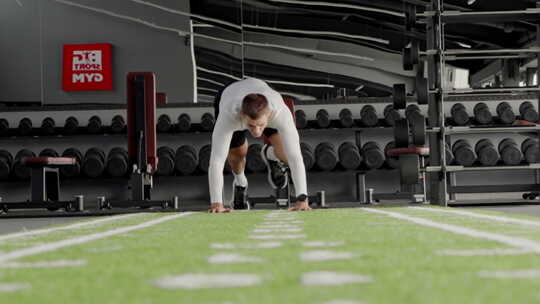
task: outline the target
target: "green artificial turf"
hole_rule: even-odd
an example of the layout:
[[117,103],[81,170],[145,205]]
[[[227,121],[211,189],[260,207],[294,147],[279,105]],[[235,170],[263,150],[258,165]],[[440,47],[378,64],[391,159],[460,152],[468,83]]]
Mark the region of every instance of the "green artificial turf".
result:
[[[235,212],[231,214],[216,214],[197,213],[132,232],[15,260],[19,262],[66,260],[87,260],[87,265],[78,267],[11,269],[0,269],[0,283],[23,282],[31,284],[31,288],[16,292],[0,293],[0,303],[210,303],[214,304],[267,303],[324,303],[337,299],[373,303],[540,303],[540,279],[481,279],[476,273],[485,270],[526,269],[540,269],[540,256],[533,254],[510,256],[485,256],[463,257],[437,255],[436,250],[507,248],[504,244],[451,233],[359,209],[331,209],[308,212],[290,213],[300,220],[306,239],[276,240],[283,243],[283,247],[266,249],[211,249],[212,243],[228,243],[251,244],[264,241],[249,239],[254,228],[264,222],[270,211]],[[221,273],[238,273],[261,274],[264,279],[262,284],[250,287],[186,290],[157,288],[153,282],[161,277],[188,273],[216,274]],[[434,213],[406,208],[384,208],[383,210],[505,235],[515,233],[499,223],[460,216]],[[361,274],[372,277],[373,282],[331,286],[306,287],[301,284],[302,272],[329,271]],[[60,240],[136,224],[171,214],[152,214],[101,225],[92,229],[73,230],[70,234],[64,231],[33,237],[26,247]],[[304,247],[302,242],[315,241],[343,241],[344,245],[326,250],[355,253],[354,259],[319,262],[303,262],[298,258],[301,252],[321,249]],[[208,257],[221,252],[233,252],[262,258],[266,262],[258,264],[208,264]],[[518,235],[535,240],[540,233],[538,228],[527,228]],[[21,247],[0,242],[0,251],[7,252]],[[489,213],[509,217],[505,214]]]

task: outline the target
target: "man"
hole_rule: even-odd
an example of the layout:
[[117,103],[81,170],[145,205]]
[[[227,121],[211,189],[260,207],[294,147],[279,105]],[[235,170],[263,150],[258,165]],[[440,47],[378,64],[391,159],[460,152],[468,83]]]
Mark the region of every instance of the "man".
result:
[[253,78],[248,78],[233,83],[226,87],[215,103],[217,119],[212,136],[212,148],[208,172],[211,206],[209,212],[214,213],[230,212],[231,210],[223,206],[223,170],[227,159],[234,175],[233,188],[233,199],[247,196],[248,183],[244,171],[248,147],[246,136],[248,131],[253,137],[260,137],[264,134],[272,145],[263,147],[261,155],[268,168],[269,183],[275,188],[284,188],[288,178],[285,163],[290,169],[297,196],[295,206],[290,208],[291,211],[304,210],[310,210],[307,197],[307,186],[305,169],[299,143],[299,137],[292,114],[279,93],[269,87],[264,81]]

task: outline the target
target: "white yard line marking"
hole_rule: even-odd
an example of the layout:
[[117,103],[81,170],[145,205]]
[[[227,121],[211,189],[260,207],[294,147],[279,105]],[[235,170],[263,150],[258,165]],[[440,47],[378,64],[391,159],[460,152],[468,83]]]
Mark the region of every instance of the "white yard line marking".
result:
[[257,228],[252,231],[254,233],[273,233],[280,232],[293,233],[302,232],[303,229],[301,228],[261,228]]
[[351,259],[358,256],[354,254],[349,252],[343,252],[324,250],[314,250],[312,251],[302,252],[299,256],[301,261],[308,262],[316,262],[336,260]]
[[440,223],[425,219],[410,216],[394,212],[385,211],[373,208],[361,208],[358,210],[385,215],[395,218],[405,220],[424,226],[435,228],[453,233],[481,239],[494,241],[515,247],[529,250],[536,253],[540,253],[540,243],[528,239],[516,237],[481,231],[473,229],[448,224]]
[[192,214],[192,212],[187,212],[178,214],[170,215],[151,220],[135,225],[117,228],[115,229],[93,234],[76,237],[59,241],[53,242],[27,248],[16,250],[0,255],[0,263],[19,258],[57,250],[62,248],[85,243],[96,240],[105,238],[116,235],[153,226],[174,219]]
[[454,210],[434,208],[420,207],[410,207],[408,208],[438,213],[444,213],[460,215],[497,221],[501,222],[519,224],[523,225],[528,226],[540,227],[540,221],[534,221],[507,217],[482,214],[471,212],[459,210]]
[[86,251],[98,253],[103,252],[108,252],[117,251],[123,249],[124,247],[120,245],[112,245],[110,246],[98,247],[86,249],[88,250]]
[[32,286],[28,283],[18,283],[20,282],[14,283],[1,283],[0,281],[0,293],[10,292],[14,292],[30,288]]
[[293,225],[304,224],[304,222],[300,221],[264,221],[266,222],[262,222],[261,225]]
[[70,267],[83,266],[87,264],[87,260],[59,260],[55,261],[51,261],[29,262],[9,262],[0,264],[0,268],[49,268],[66,267]]
[[500,256],[523,255],[528,254],[535,253],[529,250],[509,248],[496,248],[494,249],[482,249],[460,250],[447,249],[443,250],[438,250],[435,252],[439,255],[452,256]]
[[317,272],[310,272],[302,274],[302,284],[308,286],[334,286],[347,284],[360,283],[367,283],[372,282],[372,278],[368,276],[350,273],[343,273],[324,271],[319,271]]
[[56,231],[65,230],[71,230],[80,228],[88,226],[100,224],[112,221],[121,220],[128,218],[143,215],[146,213],[134,213],[136,214],[131,214],[116,216],[109,216],[95,220],[91,221],[87,221],[65,226],[49,228],[45,229],[33,230],[20,232],[4,235],[0,235],[0,241],[16,238],[30,236],[45,234]]
[[262,243],[249,244],[245,244],[223,243],[217,243],[211,244],[211,248],[216,249],[262,249],[277,248],[282,246],[282,242],[260,242]]
[[258,257],[244,255],[240,254],[232,253],[218,253],[208,258],[208,262],[212,264],[227,264],[250,263],[259,263],[263,262],[263,259]]
[[363,304],[366,302],[362,302],[353,300],[343,300],[339,299],[341,300],[332,300],[328,302],[323,303],[325,304]]
[[343,241],[333,242],[315,241],[311,241],[307,242],[304,242],[303,245],[305,247],[336,247],[344,245],[344,243]]
[[249,238],[254,239],[268,240],[269,239],[280,239],[284,240],[291,239],[297,239],[304,238],[307,236],[303,234],[283,235],[267,235],[263,234],[261,235],[250,235]]
[[508,279],[536,279],[540,278],[540,269],[523,269],[521,270],[507,270],[485,271],[481,271],[477,273],[478,276],[484,278]]
[[194,289],[217,288],[240,287],[252,286],[259,284],[263,281],[262,277],[256,274],[237,274],[229,273],[231,274],[224,273],[226,274],[186,274],[175,276],[167,276],[154,281],[154,285],[166,289]]

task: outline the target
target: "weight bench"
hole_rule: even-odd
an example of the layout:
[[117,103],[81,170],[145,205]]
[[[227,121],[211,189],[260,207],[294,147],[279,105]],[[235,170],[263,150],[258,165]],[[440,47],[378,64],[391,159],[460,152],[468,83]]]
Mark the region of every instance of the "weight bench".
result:
[[7,213],[9,209],[39,209],[44,208],[53,211],[63,208],[67,211],[84,211],[84,199],[82,195],[75,196],[74,200],[66,201],[60,201],[59,167],[74,166],[77,162],[75,158],[67,157],[26,157],[22,159],[22,164],[27,167],[31,168],[31,195],[30,200],[23,202],[1,202],[2,210]]
[[[389,156],[397,156],[399,161],[400,181],[402,192],[407,192],[411,194],[411,198],[413,202],[425,202],[426,196],[426,186],[425,171],[420,169],[425,167],[425,157],[429,155],[430,151],[429,147],[410,147],[406,148],[392,148],[385,153]],[[417,195],[419,191],[421,194]],[[421,189],[418,189],[419,185]]]

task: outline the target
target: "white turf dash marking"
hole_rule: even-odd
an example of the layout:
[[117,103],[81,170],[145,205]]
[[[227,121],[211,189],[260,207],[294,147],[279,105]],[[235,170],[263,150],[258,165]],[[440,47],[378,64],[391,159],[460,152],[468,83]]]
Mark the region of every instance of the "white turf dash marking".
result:
[[193,289],[216,288],[239,287],[253,286],[259,284],[263,281],[260,275],[252,274],[228,274],[186,274],[175,276],[167,276],[154,281],[155,285],[161,288],[168,289]]
[[0,241],[2,241],[15,238],[45,234],[55,231],[64,230],[69,230],[81,228],[87,226],[93,225],[100,224],[112,221],[120,220],[131,217],[143,215],[145,213],[134,213],[136,214],[131,214],[116,216],[109,216],[105,218],[101,218],[93,221],[87,221],[65,226],[56,227],[44,229],[26,231],[4,235],[0,235]]
[[437,255],[454,256],[503,256],[522,255],[534,253],[528,250],[523,249],[507,248],[498,248],[494,249],[482,249],[460,250],[455,250],[449,249],[436,251]]
[[368,276],[350,273],[342,273],[323,271],[319,271],[317,272],[310,272],[302,274],[302,278],[301,280],[303,285],[312,286],[334,286],[347,284],[358,283],[367,283],[372,282],[372,278]]
[[253,233],[274,233],[278,232],[295,233],[302,232],[303,229],[301,228],[261,228],[257,228],[253,230]]
[[87,251],[92,252],[98,253],[103,252],[108,252],[117,251],[123,249],[123,246],[119,245],[111,245],[113,246],[109,246],[92,248],[87,249]]
[[5,292],[14,292],[30,288],[32,286],[28,283],[1,283],[0,281],[0,293]]
[[283,235],[273,235],[269,234],[271,235],[253,235],[249,236],[249,238],[254,239],[261,239],[265,240],[272,239],[280,239],[284,240],[291,239],[297,239],[304,238],[307,236],[303,234]]
[[333,242],[315,241],[311,241],[307,242],[304,242],[303,245],[305,247],[336,247],[344,245],[344,243],[343,241]]
[[277,248],[282,246],[282,242],[260,242],[262,243],[249,244],[245,244],[223,243],[217,243],[211,244],[211,248],[216,249],[260,249]]
[[164,216],[157,219],[151,220],[135,225],[117,228],[115,229],[88,235],[81,236],[63,240],[44,244],[27,248],[16,250],[0,255],[0,263],[19,258],[52,251],[66,247],[72,246],[85,243],[96,240],[101,239],[120,234],[153,226],[174,219],[192,214],[191,212]]
[[260,257],[249,256],[233,253],[218,253],[208,258],[208,262],[212,264],[225,264],[248,263],[259,263],[263,262],[263,259],[259,258]]
[[478,276],[484,278],[508,279],[536,279],[540,278],[540,269],[524,269],[522,270],[507,270],[485,271],[481,271],[477,273]]
[[540,227],[540,222],[528,220],[519,219],[507,217],[482,214],[471,212],[459,210],[453,210],[433,208],[419,207],[410,207],[408,208],[438,213],[446,213],[473,217],[508,223],[521,224],[521,225],[530,226]]
[[332,300],[328,302],[323,303],[325,304],[364,304],[364,302],[357,301],[353,300],[343,300],[339,299],[341,300]]
[[363,208],[359,209],[362,210],[373,213],[383,214],[395,218],[405,220],[424,226],[435,228],[457,234],[464,235],[476,238],[494,241],[508,245],[532,251],[536,253],[540,253],[540,243],[528,239],[516,237],[481,231],[473,229],[458,226],[435,222],[430,220],[410,216],[398,213],[380,210],[373,208]]
[[300,259],[305,262],[317,262],[324,261],[337,260],[350,259],[355,257],[356,255],[352,253],[348,252],[342,252],[323,250],[314,250],[300,253]]
[[87,264],[87,260],[59,260],[55,261],[51,261],[29,262],[9,262],[0,264],[0,268],[47,268],[66,267],[70,267],[83,266]]

